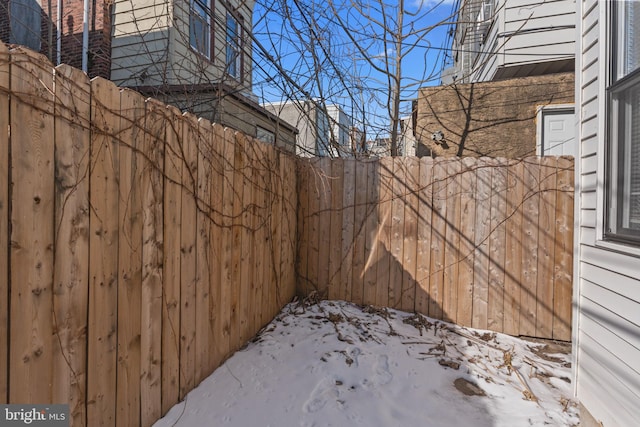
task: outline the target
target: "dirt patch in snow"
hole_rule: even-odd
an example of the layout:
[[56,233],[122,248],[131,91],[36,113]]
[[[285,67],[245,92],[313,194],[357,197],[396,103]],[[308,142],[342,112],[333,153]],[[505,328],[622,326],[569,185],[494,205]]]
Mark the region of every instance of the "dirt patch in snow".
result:
[[462,393],[467,396],[486,396],[486,394],[480,387],[473,383],[463,378],[457,378],[454,382],[455,388]]

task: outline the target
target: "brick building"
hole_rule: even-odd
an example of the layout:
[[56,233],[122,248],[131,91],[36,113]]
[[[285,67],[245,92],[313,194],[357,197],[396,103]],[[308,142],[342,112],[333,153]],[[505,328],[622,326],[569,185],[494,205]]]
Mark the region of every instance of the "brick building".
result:
[[457,84],[435,87],[421,88],[417,102],[416,121],[417,156],[480,156],[518,158],[537,154],[537,148],[540,131],[541,113],[553,106],[568,106],[574,102],[574,73],[562,73],[487,82]]
[[544,2],[532,0],[513,1],[501,0],[469,0],[458,4],[457,19],[450,30],[452,37],[451,51],[441,73],[441,86],[421,89],[415,104],[417,155],[448,156],[480,156],[518,158],[534,155],[573,155],[575,148],[574,80],[575,56],[575,0]]
[[[84,0],[56,0],[49,2],[30,0],[0,0],[0,40],[7,43],[24,45],[45,55],[54,63],[65,63],[78,68],[82,67],[83,15]],[[90,77],[100,76],[106,78],[110,78],[111,60],[111,21],[113,2],[108,0],[92,0],[90,4],[89,25],[88,32],[89,40],[87,62],[87,72]],[[60,14],[57,13],[60,5]]]

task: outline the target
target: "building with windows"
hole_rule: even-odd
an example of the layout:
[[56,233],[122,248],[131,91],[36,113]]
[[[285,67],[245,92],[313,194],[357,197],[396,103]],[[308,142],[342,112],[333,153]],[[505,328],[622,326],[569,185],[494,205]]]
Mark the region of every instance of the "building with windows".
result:
[[[575,60],[575,0],[540,1],[536,0],[469,0],[459,2],[456,25],[452,30],[453,38],[450,61],[442,71],[441,78],[442,86],[420,89],[417,103],[416,136],[418,140],[417,154],[439,156],[482,156],[516,158],[534,155],[571,155],[574,150],[574,93],[573,88]],[[439,140],[433,135],[444,135]]]
[[50,2],[42,8],[37,0],[6,0],[0,3],[0,39],[7,43],[23,44],[48,56],[53,63],[65,63],[83,69],[92,77],[98,76],[109,79],[121,86],[130,88],[210,120],[241,131],[250,136],[271,135],[274,144],[291,151],[295,142],[295,129],[261,108],[252,92],[252,28],[253,0],[171,0],[159,2],[154,0],[58,0]]
[[159,3],[152,0],[116,0],[114,4],[111,68],[111,78],[116,84],[132,88],[205,118],[262,139],[292,151],[295,140],[295,129],[260,107],[252,91],[252,46],[251,39],[254,0],[176,0]]
[[574,312],[573,333],[574,361],[573,365],[575,393],[583,408],[581,426],[640,426],[640,290],[640,1],[603,1],[590,0],[577,2],[578,38],[576,82],[577,124],[575,221],[576,251],[574,258]]
[[357,151],[356,142],[353,137],[352,119],[337,105],[326,105],[310,100],[299,101],[295,100],[279,103],[271,103],[263,105],[266,109],[299,131],[296,144],[296,154],[302,157],[353,157]]

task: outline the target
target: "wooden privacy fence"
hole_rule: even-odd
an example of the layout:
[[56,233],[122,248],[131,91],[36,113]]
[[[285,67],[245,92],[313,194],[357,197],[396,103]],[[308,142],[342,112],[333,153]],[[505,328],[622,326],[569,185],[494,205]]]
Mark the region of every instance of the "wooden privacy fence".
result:
[[298,174],[299,209],[298,214],[299,245],[297,266],[298,284],[302,293],[317,291],[324,297],[412,311],[464,325],[517,335],[570,340],[573,232],[573,160],[569,158],[544,157],[515,160],[479,158],[449,159],[386,158],[368,161],[317,159],[300,163]]
[[89,81],[83,73],[63,65],[54,69],[48,61],[28,51],[10,50],[0,42],[0,284],[0,402],[69,403],[72,426],[149,426],[270,320],[295,293],[295,256],[296,192],[295,159],[244,136],[119,88],[103,78]]

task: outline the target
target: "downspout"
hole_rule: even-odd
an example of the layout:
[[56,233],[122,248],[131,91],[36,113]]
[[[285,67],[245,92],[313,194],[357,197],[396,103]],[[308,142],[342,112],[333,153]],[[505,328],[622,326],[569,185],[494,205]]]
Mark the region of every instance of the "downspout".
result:
[[57,52],[56,65],[61,65],[61,51],[62,17],[62,0],[57,0],[57,16],[56,20],[57,32],[56,48]]
[[47,58],[51,61],[53,61],[53,31],[51,18],[52,14],[52,1],[48,0],[47,5],[47,13],[48,21],[47,19],[48,38],[47,42],[48,46],[48,53]]
[[89,13],[90,5],[89,0],[84,0],[83,13],[83,31],[82,54],[82,71],[88,74],[88,55],[89,33]]

